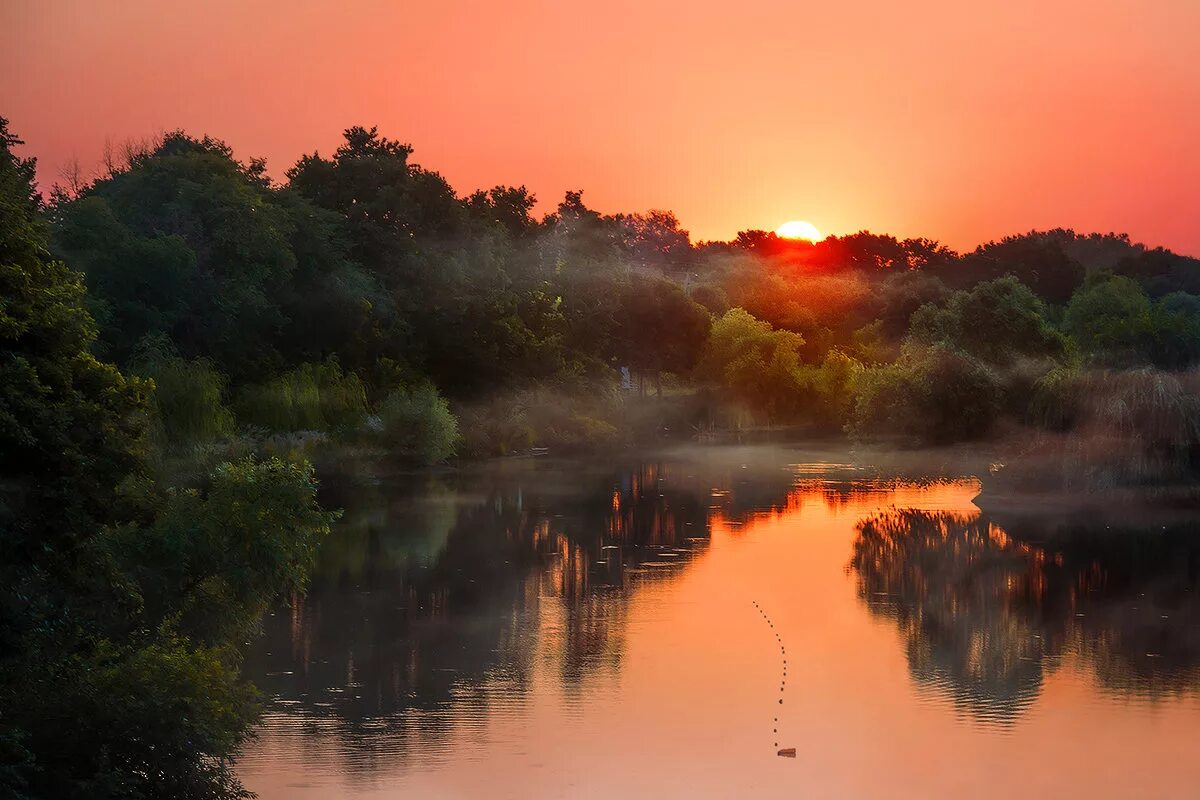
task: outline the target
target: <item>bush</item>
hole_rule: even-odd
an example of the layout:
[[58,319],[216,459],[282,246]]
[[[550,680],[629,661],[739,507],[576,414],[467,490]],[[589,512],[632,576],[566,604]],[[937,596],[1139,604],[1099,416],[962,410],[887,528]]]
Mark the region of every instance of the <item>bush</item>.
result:
[[531,423],[526,395],[495,398],[462,407],[458,412],[464,454],[473,457],[504,456],[532,448],[537,440],[537,434]]
[[291,432],[305,430],[333,431],[350,429],[361,424],[367,416],[366,387],[357,375],[343,372],[336,360],[331,359],[319,364],[304,364],[268,383],[246,386],[237,395],[235,410],[239,422],[273,432]]
[[454,455],[458,436],[458,424],[446,401],[431,384],[425,384],[410,390],[397,389],[385,398],[378,411],[380,438],[391,451],[404,458],[420,464],[429,465],[445,461]]
[[899,360],[891,366],[862,370],[855,381],[855,401],[849,431],[858,436],[900,436],[913,438],[923,443],[943,444],[980,438],[990,432],[1000,411],[1004,388],[997,374],[979,361],[964,353],[941,345],[926,347],[909,344]]
[[[611,393],[599,393],[584,397],[544,390],[515,393],[462,407],[459,412],[464,453],[476,457],[505,456],[538,447],[550,448],[556,451],[595,451],[620,446],[634,429],[641,428],[659,432],[662,413],[655,414],[655,421],[644,420],[642,411],[651,410],[660,412],[669,405],[657,400],[651,401],[620,397]],[[620,429],[614,422],[620,419]]]

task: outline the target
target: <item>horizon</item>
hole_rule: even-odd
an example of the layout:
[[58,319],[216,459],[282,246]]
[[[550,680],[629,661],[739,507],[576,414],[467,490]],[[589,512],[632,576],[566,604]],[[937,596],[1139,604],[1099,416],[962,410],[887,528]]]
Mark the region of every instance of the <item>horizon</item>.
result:
[[[987,245],[1010,239],[1062,231],[1082,237],[1106,237],[1125,238],[1131,246],[1148,250],[1163,248],[1182,256],[1196,258],[1193,254],[1154,242],[1140,240],[1125,230],[1078,230],[1068,226],[1054,225],[1041,228],[1006,232],[990,239],[963,246],[955,246],[935,237],[917,233],[902,235],[889,231],[861,229],[820,233],[819,238],[781,235],[777,226],[766,225],[742,229],[723,239],[700,239],[689,229],[683,220],[679,220],[682,231],[688,235],[691,246],[732,245],[740,233],[762,232],[795,246],[816,245],[831,239],[841,239],[861,234],[893,238],[899,241],[927,239],[948,247],[957,254],[965,255]],[[28,141],[17,135],[20,140],[18,151],[35,159],[36,177],[35,188],[44,201],[48,201],[53,190],[57,188],[68,189],[63,184],[67,179],[65,172],[53,180],[46,179],[41,162]],[[176,133],[198,140],[207,137],[223,144],[230,144],[218,136],[175,129],[157,131],[150,136],[130,138],[126,143],[137,146]],[[535,219],[542,221],[554,213],[555,202],[536,197]],[[99,165],[90,169],[79,164],[84,185],[103,180],[106,176]],[[645,209],[593,209],[607,217],[624,213],[675,212],[669,208]],[[288,186],[286,171],[273,170],[268,162],[265,173],[275,187]],[[452,187],[458,197],[465,200],[476,189],[486,190],[493,187]],[[414,150],[410,163],[445,177],[442,171],[420,162]],[[244,156],[231,147],[234,159],[247,166],[255,156]],[[783,221],[783,227],[798,222],[811,225],[807,220]],[[334,147],[328,152],[312,151],[323,157],[333,156]],[[580,191],[587,204],[586,189],[577,190],[568,188],[564,192]],[[116,168],[118,172],[129,168],[118,163]],[[115,143],[117,153],[121,150],[119,143]]]
[[[588,205],[604,213],[669,209],[696,241],[727,241],[744,229],[772,230],[789,219],[809,220],[826,234],[845,235],[863,230],[936,239],[959,251],[1024,231],[1054,229],[1128,233],[1133,241],[1200,255],[1200,158],[1190,152],[1200,126],[1200,66],[1186,58],[1187,18],[1200,23],[1200,9],[1175,1],[1149,10],[1127,2],[1040,8],[1027,2],[976,15],[939,0],[897,10],[880,3],[802,9],[771,2],[742,3],[735,17],[713,2],[679,16],[661,3],[590,11],[535,3],[513,9],[448,9],[422,2],[403,9],[374,2],[336,13],[331,1],[313,0],[286,17],[272,14],[270,4],[219,3],[167,15],[138,0],[98,17],[57,2],[5,9],[0,63],[24,80],[10,82],[0,97],[0,109],[39,162],[39,183],[47,189],[74,158],[87,171],[98,166],[105,140],[116,143],[174,129],[223,139],[241,159],[263,157],[276,180],[305,153],[331,154],[346,127],[365,123],[414,147],[414,161],[443,175],[459,194],[499,184],[526,185],[545,214],[567,190],[583,188]],[[917,37],[923,47],[897,46]]]

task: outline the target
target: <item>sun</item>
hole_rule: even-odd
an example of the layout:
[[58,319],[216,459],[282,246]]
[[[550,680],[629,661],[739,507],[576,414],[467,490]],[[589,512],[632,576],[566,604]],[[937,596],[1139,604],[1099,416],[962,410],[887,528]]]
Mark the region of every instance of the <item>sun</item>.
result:
[[824,237],[816,227],[810,222],[801,220],[792,220],[784,223],[777,228],[775,232],[780,238],[816,242],[821,241]]

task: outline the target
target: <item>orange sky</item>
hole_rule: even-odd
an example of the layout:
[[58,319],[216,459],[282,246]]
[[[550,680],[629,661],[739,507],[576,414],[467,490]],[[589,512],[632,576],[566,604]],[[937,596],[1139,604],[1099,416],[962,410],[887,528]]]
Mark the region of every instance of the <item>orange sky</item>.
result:
[[808,218],[825,232],[873,231],[937,237],[959,248],[1011,232],[1061,225],[1084,231],[1126,231],[1140,240],[1200,255],[1200,3],[1195,0],[1012,0],[990,3],[955,0],[791,0],[464,2],[449,0],[206,0],[202,2],[6,0],[0,5],[0,109],[42,162],[41,180],[49,185],[72,155],[86,166],[98,164],[103,143],[179,127],[224,138],[241,157],[264,156],[277,176],[307,150],[331,151],[346,126],[365,123],[414,145],[419,163],[442,172],[460,192],[499,183],[526,184],[550,207],[567,188],[584,188],[586,202],[602,211],[673,209],[696,239],[731,237],[737,230]]

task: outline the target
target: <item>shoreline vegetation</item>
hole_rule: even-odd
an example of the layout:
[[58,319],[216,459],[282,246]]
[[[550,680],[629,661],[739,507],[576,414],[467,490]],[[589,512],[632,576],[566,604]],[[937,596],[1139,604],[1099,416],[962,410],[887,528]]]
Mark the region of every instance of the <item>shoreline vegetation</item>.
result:
[[573,190],[539,220],[526,188],[502,186],[459,196],[439,174],[414,162],[411,147],[356,126],[332,155],[307,154],[274,183],[261,160],[239,161],[220,140],[174,132],[111,152],[98,176],[48,190],[42,209],[52,254],[84,277],[87,307],[97,323],[96,356],[154,384],[152,430],[159,452],[190,455],[287,451],[287,444],[323,441],[386,451],[414,466],[529,452],[587,453],[661,439],[719,440],[763,429],[914,447],[976,442],[994,451],[1007,480],[1086,492],[1130,484],[1191,480],[1200,454],[1200,414],[1195,397],[1200,346],[1200,261],[1114,235],[1037,230],[958,253],[933,240],[860,233],[810,242],[750,229],[728,242],[693,242],[671,212],[601,214]]
[[1037,490],[1067,498],[1147,486],[1182,504],[1200,468],[1200,261],[1118,235],[1035,230],[959,254],[934,241],[861,232],[810,243],[747,230],[731,241],[694,243],[671,212],[601,214],[573,190],[541,219],[526,188],[499,186],[460,197],[439,174],[414,163],[411,148],[367,128],[350,128],[336,153],[306,155],[276,183],[259,160],[240,161],[222,141],[175,132],[113,152],[98,175],[38,193],[32,161],[0,121],[0,788],[22,797],[244,797],[229,764],[259,714],[256,692],[239,674],[243,646],[278,597],[304,591],[317,549],[338,515],[320,507],[314,460],[342,453],[382,457],[402,470],[516,455],[583,455],[672,442],[806,438],[916,457],[928,447],[967,454],[981,465],[985,494]]

